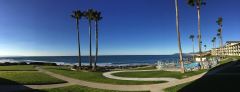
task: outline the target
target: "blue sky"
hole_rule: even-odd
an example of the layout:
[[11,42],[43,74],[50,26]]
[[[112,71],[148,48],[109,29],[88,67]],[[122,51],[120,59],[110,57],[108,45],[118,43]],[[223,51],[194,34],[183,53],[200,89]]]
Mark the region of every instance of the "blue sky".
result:
[[[103,20],[100,21],[99,27],[99,41],[100,55],[155,55],[172,54],[178,52],[175,22],[175,13],[174,0],[0,0],[0,55],[40,56],[77,55],[76,31],[75,22],[70,16],[71,12],[76,9],[84,11],[90,8],[92,8],[102,12]],[[207,0],[207,5],[202,7],[201,12],[201,28],[203,40],[203,44],[207,45],[208,49],[212,48],[211,40],[216,34],[218,27],[215,20],[221,15],[223,18],[223,37],[224,41],[233,40],[240,40],[240,23],[239,0]],[[197,35],[197,13],[196,9],[187,5],[185,0],[179,0],[180,24],[181,37],[183,52],[187,53],[192,51],[191,40],[187,37],[191,34]],[[82,55],[88,55],[89,46],[88,27],[87,20],[83,18],[80,22],[81,42]],[[197,51],[197,40],[195,37],[195,51]],[[93,42],[93,49],[95,44]]]

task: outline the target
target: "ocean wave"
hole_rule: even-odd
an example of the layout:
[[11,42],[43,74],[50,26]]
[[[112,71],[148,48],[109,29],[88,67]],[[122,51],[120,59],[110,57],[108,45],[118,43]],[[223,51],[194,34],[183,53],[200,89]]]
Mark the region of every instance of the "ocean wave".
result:
[[0,59],[0,63],[10,62],[11,63],[22,62],[17,60],[11,59]]
[[50,62],[48,61],[44,61],[32,60],[23,60],[21,61],[28,62]]

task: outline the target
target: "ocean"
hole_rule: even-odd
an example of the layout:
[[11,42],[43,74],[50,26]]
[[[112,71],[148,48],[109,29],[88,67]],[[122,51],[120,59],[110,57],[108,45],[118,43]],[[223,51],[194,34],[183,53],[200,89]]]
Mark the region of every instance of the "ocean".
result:
[[[100,66],[123,66],[140,65],[152,65],[157,63],[157,61],[166,62],[177,62],[178,60],[178,56],[176,55],[113,55],[111,56],[99,56],[98,59],[97,65]],[[27,56],[21,57],[17,56],[19,57],[0,57],[0,63],[3,62],[53,62],[58,64],[59,65],[70,65],[77,64],[77,56],[33,56],[29,57]],[[82,56],[82,64],[84,65],[88,65],[89,63],[89,57],[87,56]]]

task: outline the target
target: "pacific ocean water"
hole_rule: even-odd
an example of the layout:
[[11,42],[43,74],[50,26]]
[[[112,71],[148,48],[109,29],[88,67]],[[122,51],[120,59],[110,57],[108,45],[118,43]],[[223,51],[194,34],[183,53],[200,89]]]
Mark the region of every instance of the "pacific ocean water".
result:
[[[108,55],[104,56],[99,56],[98,58],[97,65],[102,66],[117,66],[134,65],[152,65],[157,63],[157,61],[166,62],[178,62],[178,56],[176,55]],[[53,62],[59,64],[77,64],[77,61],[78,57],[76,56],[18,56],[16,57],[0,57],[0,62]],[[88,65],[89,61],[89,57],[87,56],[82,56],[81,58],[83,66],[84,65]],[[93,58],[94,61],[94,55],[92,58]],[[185,57],[187,57],[186,55]]]

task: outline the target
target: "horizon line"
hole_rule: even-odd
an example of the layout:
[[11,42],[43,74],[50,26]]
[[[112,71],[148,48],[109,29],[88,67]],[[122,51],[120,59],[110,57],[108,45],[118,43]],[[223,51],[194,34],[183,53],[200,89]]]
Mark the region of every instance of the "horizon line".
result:
[[[0,57],[33,57],[36,56],[36,57],[46,57],[42,55],[30,55],[28,56],[28,55],[6,55],[6,56],[3,55],[3,56],[0,56]],[[151,56],[151,55],[140,55],[140,54],[133,55],[132,53],[131,55],[98,55],[98,56]],[[53,56],[54,57],[54,56],[78,56],[78,55],[49,55],[49,57]],[[161,55],[174,55],[174,54],[161,54]],[[89,56],[89,55],[82,55],[82,56]],[[152,56],[157,56],[157,55],[152,55]],[[92,57],[94,57],[93,55]],[[46,56],[47,57],[47,56]]]

